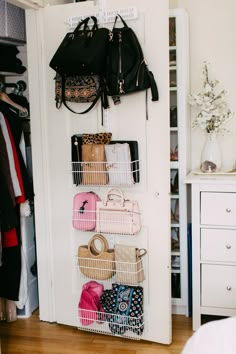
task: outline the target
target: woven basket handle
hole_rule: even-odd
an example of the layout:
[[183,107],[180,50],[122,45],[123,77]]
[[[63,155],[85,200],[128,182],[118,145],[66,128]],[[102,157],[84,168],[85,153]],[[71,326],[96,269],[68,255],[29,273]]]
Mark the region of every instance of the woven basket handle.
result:
[[[93,257],[97,257],[101,256],[105,251],[106,253],[109,247],[107,239],[102,235],[100,234],[95,234],[89,241],[88,246],[88,250],[91,256]],[[101,245],[101,250],[98,250],[95,244],[96,239],[97,240],[99,240]]]
[[121,206],[124,206],[124,196],[121,190],[119,189],[111,189],[107,194],[104,200],[104,205],[107,205],[107,202],[110,200],[114,200],[110,197],[113,195],[114,197],[114,195],[119,197],[120,199]]

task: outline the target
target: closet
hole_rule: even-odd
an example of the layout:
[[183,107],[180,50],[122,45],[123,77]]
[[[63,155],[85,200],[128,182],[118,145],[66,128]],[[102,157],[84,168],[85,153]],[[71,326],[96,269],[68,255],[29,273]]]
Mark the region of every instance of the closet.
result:
[[23,136],[20,143],[19,148],[22,158],[21,162],[25,167],[26,179],[30,189],[24,192],[29,198],[29,203],[23,203],[19,205],[20,212],[19,221],[19,225],[21,260],[21,274],[20,297],[17,303],[17,317],[29,317],[38,306],[38,289],[37,276],[36,253],[36,245],[34,221],[33,182],[31,150],[30,121],[30,111],[28,93],[27,53],[25,26],[25,13],[23,9],[3,1],[0,3],[1,11],[1,23],[6,25],[1,27],[0,34],[1,61],[0,62],[0,84],[1,106],[0,110],[8,119],[8,110],[13,116],[13,126],[16,125]]
[[[26,10],[26,22],[29,87],[33,170],[35,197],[35,219],[39,284],[40,319],[44,321],[56,322],[81,328],[78,316],[78,303],[80,298],[83,282],[78,271],[77,255],[79,246],[87,244],[92,234],[88,232],[81,232],[74,229],[72,223],[73,198],[76,193],[91,190],[99,195],[103,201],[108,190],[108,186],[77,186],[73,184],[71,170],[71,135],[85,133],[112,132],[112,140],[138,140],[140,165],[140,182],[130,186],[122,186],[125,197],[131,200],[137,200],[141,211],[142,229],[137,235],[106,235],[110,246],[118,243],[147,249],[144,263],[145,279],[143,284],[144,298],[144,330],[139,339],[143,339],[167,344],[171,342],[171,276],[170,237],[170,185],[169,152],[170,143],[169,130],[169,95],[168,6],[167,2],[150,0],[148,4],[140,0],[108,0],[106,1],[91,1],[47,6],[36,11],[32,8]],[[49,66],[49,62],[62,39],[79,17],[94,14],[109,14],[112,19],[117,10],[127,11],[130,16],[127,20],[129,26],[133,28],[138,37],[149,65],[155,76],[159,88],[160,98],[159,102],[152,102],[148,93],[148,119],[146,119],[146,107],[145,92],[124,96],[120,105],[115,106],[110,101],[110,109],[104,114],[104,125],[101,125],[101,110],[99,105],[87,115],[80,117],[63,108],[57,111],[54,100],[55,96],[54,78],[55,74]],[[111,29],[112,20],[103,24]]]

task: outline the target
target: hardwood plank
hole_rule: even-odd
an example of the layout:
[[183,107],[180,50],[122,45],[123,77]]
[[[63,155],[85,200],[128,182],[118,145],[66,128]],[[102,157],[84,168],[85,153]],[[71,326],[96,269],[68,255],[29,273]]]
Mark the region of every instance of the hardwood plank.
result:
[[11,323],[0,322],[1,354],[69,354],[153,354],[180,354],[186,341],[192,334],[192,323],[191,319],[184,316],[173,315],[173,341],[171,345],[164,345],[141,340],[141,341],[130,340],[126,338],[116,337],[81,331],[73,327],[49,323],[40,321],[38,315],[37,310],[29,319],[19,319],[15,322]]

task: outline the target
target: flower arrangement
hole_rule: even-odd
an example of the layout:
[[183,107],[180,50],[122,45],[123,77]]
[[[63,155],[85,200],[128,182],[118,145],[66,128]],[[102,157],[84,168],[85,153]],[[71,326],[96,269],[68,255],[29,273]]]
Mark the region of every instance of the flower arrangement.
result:
[[226,127],[229,120],[233,117],[233,113],[231,111],[228,107],[226,99],[227,92],[224,90],[218,90],[219,80],[211,80],[209,77],[209,73],[208,64],[204,62],[202,73],[203,77],[203,90],[197,94],[189,94],[189,104],[199,111],[192,123],[193,128],[199,127],[201,130],[205,131],[210,134],[214,133],[218,133],[223,135],[229,131]]

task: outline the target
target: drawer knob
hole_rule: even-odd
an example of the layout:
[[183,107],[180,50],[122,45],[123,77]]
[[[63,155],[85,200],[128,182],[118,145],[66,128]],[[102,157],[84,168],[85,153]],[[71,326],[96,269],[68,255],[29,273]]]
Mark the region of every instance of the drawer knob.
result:
[[229,291],[231,291],[232,287],[231,289],[231,286],[227,286],[226,289]]
[[231,208],[226,208],[226,212],[229,213],[231,212]]
[[226,247],[227,249],[231,249],[231,245],[227,244]]

